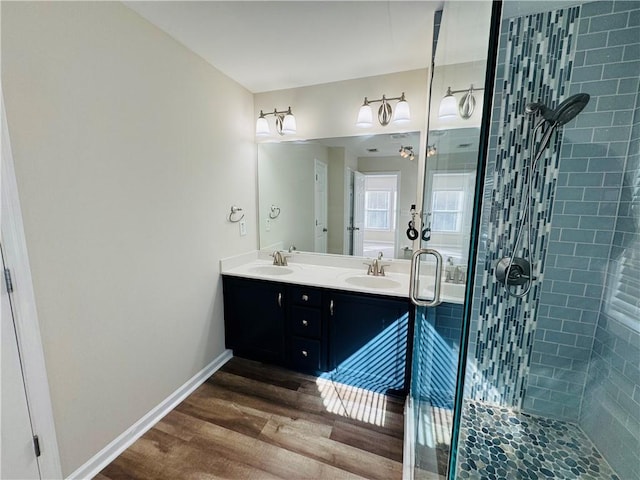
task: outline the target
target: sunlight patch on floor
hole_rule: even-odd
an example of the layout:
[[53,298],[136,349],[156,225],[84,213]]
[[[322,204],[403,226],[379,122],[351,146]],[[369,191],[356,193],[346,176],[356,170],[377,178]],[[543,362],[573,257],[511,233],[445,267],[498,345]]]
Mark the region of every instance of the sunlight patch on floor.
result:
[[326,379],[318,378],[316,382],[319,391],[323,400],[323,404],[328,412],[378,426],[384,426],[385,422],[387,405],[387,400],[384,394],[378,393]]
[[418,444],[428,447],[433,448],[437,445],[450,444],[450,438],[452,427],[452,411],[448,409],[432,406],[425,402],[419,406],[418,420],[416,426],[417,432],[417,436],[416,440]]

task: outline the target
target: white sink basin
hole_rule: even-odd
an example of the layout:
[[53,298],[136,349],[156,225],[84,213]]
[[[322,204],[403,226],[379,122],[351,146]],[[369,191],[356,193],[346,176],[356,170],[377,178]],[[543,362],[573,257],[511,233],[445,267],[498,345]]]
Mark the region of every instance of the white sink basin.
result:
[[345,282],[353,285],[367,288],[382,289],[391,289],[400,287],[401,283],[395,280],[382,276],[377,276],[359,275],[357,276],[352,276],[345,279]]
[[267,265],[252,267],[250,270],[251,273],[267,275],[285,275],[293,273],[292,269],[281,266]]

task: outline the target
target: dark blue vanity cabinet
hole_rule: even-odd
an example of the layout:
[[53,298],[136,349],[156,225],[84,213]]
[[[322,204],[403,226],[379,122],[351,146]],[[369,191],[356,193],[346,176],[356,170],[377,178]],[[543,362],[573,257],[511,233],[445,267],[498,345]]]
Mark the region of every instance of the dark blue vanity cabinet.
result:
[[225,324],[225,337],[226,347],[232,349],[235,355],[254,360],[281,365],[285,365],[286,361],[285,348],[285,327],[287,303],[287,286],[279,283],[247,279],[235,277],[223,277],[224,312]]
[[223,276],[226,346],[234,350],[234,355],[264,362],[285,366],[297,371],[319,375],[338,382],[378,392],[399,395],[406,395],[407,361],[412,309],[407,299],[355,293],[228,276]]
[[327,336],[328,324],[322,317],[322,290],[315,288],[300,286],[291,286],[290,291],[290,315],[289,358],[290,367],[295,370],[317,374],[327,371]]
[[330,317],[330,366],[332,370],[332,380],[382,393],[401,395],[405,393],[405,387],[409,325],[409,319],[412,309],[408,300],[384,297],[331,292],[326,295],[327,307]]

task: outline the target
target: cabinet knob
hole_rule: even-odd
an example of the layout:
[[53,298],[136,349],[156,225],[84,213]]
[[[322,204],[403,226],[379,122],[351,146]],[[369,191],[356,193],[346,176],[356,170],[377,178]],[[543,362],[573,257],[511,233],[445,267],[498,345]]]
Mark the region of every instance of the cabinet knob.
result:
[[308,295],[304,294],[303,294],[301,298],[303,302],[304,300],[305,302],[309,300],[309,299]]
[[301,352],[304,357],[308,357],[308,352],[306,350],[302,350],[302,352]]
[[306,327],[308,327],[308,321],[303,319],[302,321],[302,325]]

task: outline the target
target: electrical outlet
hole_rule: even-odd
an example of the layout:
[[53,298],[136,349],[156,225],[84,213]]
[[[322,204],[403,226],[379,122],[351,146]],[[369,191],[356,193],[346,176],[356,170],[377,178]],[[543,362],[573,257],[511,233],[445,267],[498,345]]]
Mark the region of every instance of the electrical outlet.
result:
[[268,233],[271,229],[271,219],[266,219],[265,224],[265,229]]
[[239,223],[240,234],[241,236],[245,236],[247,234],[246,223],[243,219]]

